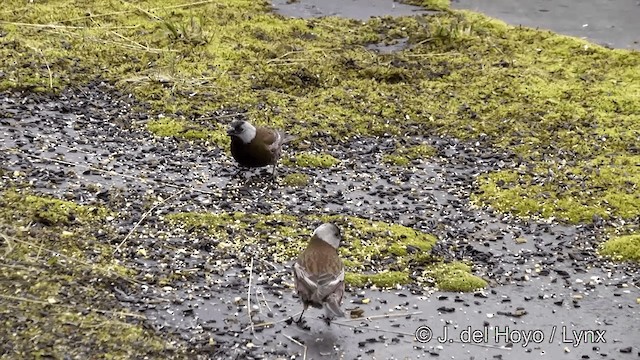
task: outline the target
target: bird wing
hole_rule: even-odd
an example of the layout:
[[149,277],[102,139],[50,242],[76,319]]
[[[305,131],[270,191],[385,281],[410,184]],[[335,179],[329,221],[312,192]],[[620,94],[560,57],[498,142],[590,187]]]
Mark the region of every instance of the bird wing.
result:
[[280,132],[274,131],[273,141],[268,145],[269,152],[270,151],[274,153],[279,151],[283,143],[283,136]]
[[317,280],[318,288],[318,298],[323,299],[337,291],[339,287],[343,286],[345,273],[344,272],[344,268],[343,267],[338,275],[327,273],[319,275]]
[[[311,294],[315,293],[318,289],[318,285],[315,279],[315,277],[308,273],[306,269],[296,262],[294,265],[294,274],[296,279],[299,283],[299,285],[303,285],[307,291]],[[297,286],[298,293],[300,291],[299,286]]]
[[304,291],[306,296],[309,298],[314,298],[316,302],[320,302],[338,290],[340,290],[344,283],[344,268],[342,268],[339,274],[324,273],[316,275],[309,273],[306,269],[296,262],[294,265],[294,275],[298,283],[296,287],[298,292]]
[[272,150],[281,146],[283,137],[280,132],[269,128],[264,127],[260,127],[258,132],[261,134],[261,139],[267,148],[267,149]]

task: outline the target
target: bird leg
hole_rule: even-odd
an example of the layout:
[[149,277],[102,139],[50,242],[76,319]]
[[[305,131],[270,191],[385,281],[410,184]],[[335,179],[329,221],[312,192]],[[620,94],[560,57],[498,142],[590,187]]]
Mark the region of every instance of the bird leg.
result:
[[303,303],[303,311],[301,313],[299,319],[295,322],[299,324],[301,321],[304,313],[307,309],[308,308],[308,304],[307,303]]
[[245,170],[241,167],[237,167],[237,171],[231,176],[232,179],[236,178],[240,173],[244,171]]
[[272,175],[271,179],[273,180],[271,181],[275,180],[276,174],[276,165],[278,164],[274,163],[273,166]]
[[300,315],[299,319],[295,322],[298,324],[301,322],[303,315],[306,310],[307,307],[305,306],[303,310]]

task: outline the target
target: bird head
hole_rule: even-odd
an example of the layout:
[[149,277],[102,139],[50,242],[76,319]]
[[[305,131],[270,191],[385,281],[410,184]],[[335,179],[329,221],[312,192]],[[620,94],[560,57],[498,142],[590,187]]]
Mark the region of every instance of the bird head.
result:
[[237,120],[232,122],[227,130],[227,134],[232,137],[236,137],[240,139],[243,143],[247,144],[251,142],[255,138],[256,134],[256,129],[253,125],[246,121],[242,120]]
[[313,236],[327,243],[336,249],[339,247],[341,239],[341,234],[339,228],[335,225],[331,223],[325,223],[317,227],[314,231]]

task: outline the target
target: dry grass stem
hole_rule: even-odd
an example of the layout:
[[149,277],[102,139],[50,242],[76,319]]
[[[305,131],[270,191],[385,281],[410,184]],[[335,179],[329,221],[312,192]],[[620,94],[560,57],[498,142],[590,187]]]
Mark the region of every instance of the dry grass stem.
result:
[[254,258],[252,257],[250,262],[249,273],[249,277],[247,295],[247,308],[250,325],[250,328],[252,332],[252,334],[255,334],[254,329],[254,324],[252,319],[251,308],[251,288],[252,282],[253,266]]
[[[142,9],[137,9],[135,10],[127,10],[108,13],[92,15],[85,16],[59,21],[60,22],[71,22],[80,20],[93,19],[110,16],[126,14],[136,12]],[[147,10],[143,10],[143,12],[147,13],[152,11],[165,9],[172,9],[188,7],[202,5],[215,2],[219,0],[207,0],[205,1],[201,1],[164,7],[160,7],[152,8]]]
[[304,349],[303,354],[303,360],[306,360],[307,356],[307,346],[301,343],[292,337],[286,334],[283,334],[283,336],[284,336],[291,341],[300,346]]
[[120,244],[119,243],[113,253],[119,252],[121,248],[129,238],[144,220],[147,216],[151,214],[157,207],[178,196],[182,194],[185,189],[181,189],[181,190],[177,192],[165,199],[163,199],[142,215],[140,219],[129,232],[125,237]]
[[[69,261],[77,263],[84,266],[90,270],[95,270],[95,265],[82,261],[78,259],[74,258],[35,244],[31,242],[23,240],[18,239],[14,237],[11,237],[5,234],[0,234],[4,237],[11,238],[12,241],[20,243],[34,247],[37,247],[42,250]],[[113,271],[109,270],[103,269],[106,273],[113,276],[138,285],[141,285],[141,283],[133,279],[128,278],[121,275]]]
[[363,317],[348,319],[342,321],[342,322],[359,321],[370,320],[381,319],[392,318],[410,316],[422,314],[422,311],[416,311],[418,312],[405,313],[385,314],[379,315],[375,315]]
[[123,26],[103,26],[95,27],[73,26],[62,25],[48,24],[37,24],[18,22],[14,22],[4,21],[0,20],[0,24],[8,25],[12,25],[20,27],[31,27],[48,29],[106,29],[104,30],[113,29],[134,29],[139,27],[139,25]]
[[[131,175],[122,174],[111,170],[106,170],[90,166],[66,161],[57,159],[49,158],[37,155],[21,153],[26,156],[29,157],[61,164],[69,166],[74,166],[97,172],[129,179],[139,181],[143,183],[148,183],[150,180],[139,177]],[[216,195],[218,194],[202,189],[188,188],[166,182],[153,180],[155,182],[161,185],[174,188],[181,190],[185,190],[194,191],[210,195]]]
[[[45,301],[14,296],[8,295],[0,294],[0,298],[4,298],[4,299],[38,304],[50,306],[63,307],[73,309],[77,309],[77,307],[72,305],[61,304],[54,302]],[[108,310],[94,309],[90,308],[87,310],[100,313],[113,315],[126,317],[130,317],[142,319],[146,319],[146,316],[140,314],[136,314],[127,312],[112,311]]]

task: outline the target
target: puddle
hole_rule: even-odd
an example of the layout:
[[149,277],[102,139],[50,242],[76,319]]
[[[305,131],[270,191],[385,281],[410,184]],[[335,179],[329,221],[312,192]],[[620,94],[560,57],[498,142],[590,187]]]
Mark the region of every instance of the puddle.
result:
[[301,0],[297,1],[283,0],[274,0],[272,3],[276,12],[284,16],[305,18],[329,16],[336,16],[361,20],[367,20],[371,17],[384,16],[409,16],[419,14],[427,13],[427,11],[417,6],[403,4],[389,0]]
[[640,3],[635,0],[614,1],[608,0],[596,0],[586,1],[564,0],[557,1],[541,0],[494,0],[490,1],[468,0],[453,0],[451,6],[456,9],[467,9],[483,13],[511,24],[543,29],[548,29],[558,33],[584,38],[596,43],[616,48],[623,48],[640,50]]
[[[500,0],[490,1],[468,0],[452,0],[451,7],[455,9],[465,9],[483,13],[516,26],[520,25],[534,28],[547,29],[562,34],[583,38],[602,45],[617,48],[640,50],[640,4],[635,0],[616,1],[608,0],[577,1],[573,0],[550,1],[546,0]],[[403,4],[388,0],[358,0],[344,1],[334,0],[330,1],[308,0],[293,1],[287,0],[272,1],[275,11],[283,16],[304,18],[328,16],[340,16],[364,21],[374,16],[408,16],[431,13],[419,7]],[[402,50],[404,43],[374,47],[383,53]]]

